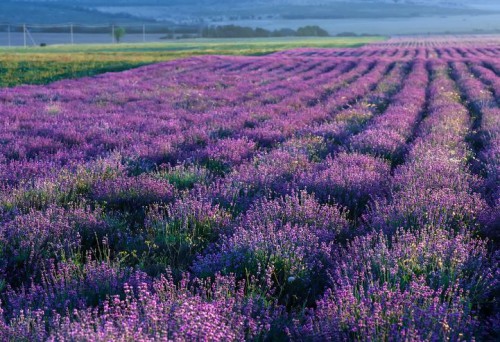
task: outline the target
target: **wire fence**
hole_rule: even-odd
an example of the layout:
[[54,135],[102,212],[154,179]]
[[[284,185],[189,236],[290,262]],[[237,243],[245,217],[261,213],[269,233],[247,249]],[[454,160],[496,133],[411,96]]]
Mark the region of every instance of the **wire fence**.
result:
[[194,38],[201,36],[202,27],[193,26],[177,27],[168,26],[160,24],[128,24],[120,25],[116,24],[102,25],[92,25],[72,24],[72,23],[52,25],[30,24],[20,24],[0,23],[0,46],[19,47],[42,46],[60,44],[104,44],[124,42],[129,43],[141,43],[159,41],[165,39]]

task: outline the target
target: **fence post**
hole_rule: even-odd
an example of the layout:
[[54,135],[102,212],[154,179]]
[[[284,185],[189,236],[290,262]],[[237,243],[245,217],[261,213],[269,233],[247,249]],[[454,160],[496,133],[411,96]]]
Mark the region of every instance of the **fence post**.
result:
[[71,45],[74,45],[74,34],[73,27],[73,23],[71,23],[70,26],[71,43]]
[[112,26],[112,42],[114,45],[115,41],[115,28],[113,24]]
[[8,46],[11,47],[11,27],[9,23],[7,27],[8,41]]
[[27,48],[27,35],[26,24],[23,24],[23,34],[24,48]]
[[146,42],[146,27],[144,23],[143,26],[143,42]]

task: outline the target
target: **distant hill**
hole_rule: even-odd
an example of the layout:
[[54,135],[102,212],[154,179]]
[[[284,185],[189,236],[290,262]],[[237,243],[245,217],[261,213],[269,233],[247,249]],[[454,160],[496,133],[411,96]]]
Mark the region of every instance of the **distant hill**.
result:
[[0,23],[22,24],[26,23],[31,24],[54,24],[69,23],[69,22],[89,25],[100,24],[137,22],[139,20],[132,15],[126,14],[116,14],[104,13],[88,7],[77,6],[73,3],[69,3],[64,1],[36,0],[29,1],[7,0],[0,0]]
[[304,19],[389,18],[395,18],[489,14],[497,10],[500,14],[500,0],[476,0],[472,1],[460,0],[268,0],[104,0],[0,0],[0,22],[53,24],[69,22],[91,24],[159,21],[183,24],[197,24],[204,23],[210,25],[222,22],[243,20]]
[[424,5],[453,7],[462,6],[473,7],[485,5],[497,5],[500,9],[500,4],[498,0],[401,0],[266,0],[240,0],[236,2],[233,0],[9,0],[15,2],[61,3],[98,6],[174,6],[183,5],[210,6],[251,4],[292,5],[326,5],[336,3],[359,3],[382,4],[413,5],[417,4]]
[[[176,16],[183,19],[190,18],[202,18],[207,21],[217,21],[223,17],[233,19],[257,19],[270,17],[288,19],[328,19],[351,18],[374,18],[428,16],[473,15],[490,14],[491,10],[480,9],[471,7],[471,3],[477,4],[483,1],[489,4],[497,3],[489,0],[468,1],[462,0],[325,0],[233,0],[184,0],[180,1],[142,0],[118,0],[106,1],[90,0],[80,0],[80,4],[109,13],[125,13],[147,18],[175,20]],[[154,12],[143,9],[155,7]],[[497,9],[500,13],[500,4]]]

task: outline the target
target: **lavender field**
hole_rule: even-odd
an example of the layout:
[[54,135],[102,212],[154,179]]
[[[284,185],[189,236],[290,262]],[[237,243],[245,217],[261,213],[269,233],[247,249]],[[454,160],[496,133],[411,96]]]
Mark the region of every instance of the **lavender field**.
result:
[[42,86],[22,86],[0,89],[0,341],[168,341],[298,340],[315,341],[486,341],[499,339],[500,137],[500,40],[493,36],[482,39],[395,39],[354,49],[294,49],[259,57],[201,56],[150,65],[127,71],[74,80],[65,80]]

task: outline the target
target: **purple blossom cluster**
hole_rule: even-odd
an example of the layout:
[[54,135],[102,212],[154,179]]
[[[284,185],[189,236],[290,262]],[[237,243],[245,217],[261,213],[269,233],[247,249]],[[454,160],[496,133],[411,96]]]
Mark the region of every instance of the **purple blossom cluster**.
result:
[[184,59],[78,80],[66,80],[43,86],[24,86],[0,90],[0,340],[4,341],[211,341],[272,340],[463,341],[496,340],[500,333],[500,277],[498,244],[500,221],[500,145],[499,122],[500,50],[494,37],[435,38],[394,39],[355,49],[296,49],[258,57],[205,56]]
[[337,255],[332,277],[333,285],[318,302],[318,307],[306,317],[304,323],[289,330],[292,335],[318,339],[404,340],[441,339],[466,340],[473,338],[478,325],[477,314],[471,311],[475,303],[484,302],[498,287],[493,264],[487,261],[487,248],[485,243],[474,239],[470,233],[459,234],[430,226],[414,233],[400,230],[391,238],[380,232],[357,238]]
[[453,38],[446,36],[439,38],[433,36],[428,39],[422,37],[420,42],[415,39],[411,41],[405,38],[400,41],[396,38],[381,42],[368,45],[358,49],[318,49],[302,48],[284,51],[276,53],[276,55],[290,57],[329,58],[333,57],[338,58],[347,58],[351,57],[366,58],[383,58],[403,60],[412,60],[417,58],[434,59],[448,59],[466,61],[477,57],[482,58],[496,58],[499,51],[498,44],[498,37],[487,38],[479,36],[469,37],[469,39],[462,37],[458,37],[454,43]]
[[395,97],[391,99],[391,102],[385,113],[375,118],[369,127],[361,133],[354,136],[350,141],[351,147],[355,150],[380,156],[393,160],[400,158],[407,141],[411,136],[416,123],[422,111],[426,97],[426,85],[428,81],[428,75],[424,63],[416,60],[412,66],[413,70],[406,78],[402,88]]
[[500,109],[497,104],[500,103],[499,92],[500,83],[492,75],[493,71],[484,67],[480,64],[468,67],[466,64],[456,63],[453,66],[455,75],[459,86],[475,114],[477,132],[472,137],[478,152],[474,167],[482,173],[485,179],[483,184],[486,194],[485,198],[491,207],[486,209],[482,216],[486,234],[492,237],[498,238],[498,233],[495,228],[500,224],[500,155],[499,151],[500,135]]
[[317,197],[323,201],[327,201],[332,200],[348,208],[351,213],[360,213],[364,208],[370,199],[385,195],[388,189],[388,183],[390,176],[390,165],[383,160],[367,155],[355,153],[340,153],[334,158],[327,158],[324,162],[317,165],[316,169],[302,175],[299,184],[306,189],[313,192]]
[[[178,284],[168,274],[156,280],[152,280],[143,275],[133,283],[123,285],[123,299],[118,295],[113,295],[104,301],[100,310],[90,308],[73,310],[70,316],[55,314],[47,323],[42,310],[28,310],[13,318],[7,327],[5,321],[0,322],[0,335],[3,340],[40,340],[55,341],[78,340],[93,341],[126,340],[143,341],[166,340],[205,340],[209,341],[230,340],[241,340],[245,338],[258,338],[270,330],[270,324],[279,312],[268,308],[262,303],[267,299],[256,295],[250,297],[246,296],[243,290],[245,286],[244,282],[238,282],[232,277],[218,276],[214,283],[196,279],[190,280],[184,277]],[[50,332],[45,328],[50,325]]]
[[484,198],[475,189],[479,180],[468,171],[468,161],[471,151],[465,139],[471,126],[471,118],[465,106],[461,103],[459,94],[448,74],[447,64],[432,61],[429,66],[432,79],[429,85],[429,100],[427,106],[428,113],[419,126],[416,137],[410,147],[406,162],[394,171],[392,198],[380,200],[375,203],[369,217],[370,224],[389,232],[401,227],[410,228],[418,228],[424,225],[446,226],[452,229],[474,229],[478,216],[485,207]]
[[214,252],[205,255],[195,262],[193,271],[200,276],[214,275],[218,272],[237,275],[244,279],[253,278],[253,282],[259,282],[264,288],[275,289],[278,297],[291,303],[299,298],[304,300],[304,296],[310,296],[319,291],[326,280],[328,266],[331,262],[331,251],[334,244],[341,237],[349,233],[350,225],[345,215],[337,205],[320,204],[313,196],[303,191],[272,200],[265,198],[256,202],[239,220],[232,233],[224,237],[218,245],[213,248]]

